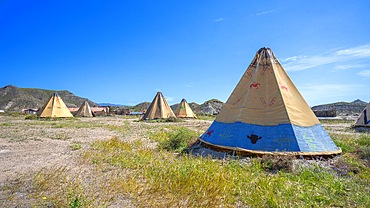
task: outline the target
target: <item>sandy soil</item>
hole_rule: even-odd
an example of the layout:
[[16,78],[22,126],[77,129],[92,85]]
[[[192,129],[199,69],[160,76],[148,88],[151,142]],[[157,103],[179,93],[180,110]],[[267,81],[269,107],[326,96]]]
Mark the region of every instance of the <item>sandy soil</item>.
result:
[[[63,166],[71,170],[79,171],[88,169],[93,167],[80,167],[87,165],[79,163],[79,157],[81,153],[88,148],[93,141],[100,140],[106,140],[115,136],[121,139],[129,142],[139,139],[145,141],[150,148],[155,148],[155,143],[148,139],[147,131],[151,129],[154,131],[169,125],[184,126],[200,132],[206,130],[212,121],[206,121],[190,120],[185,122],[175,123],[152,123],[134,122],[138,119],[128,119],[113,117],[79,118],[76,122],[86,124],[86,127],[63,126],[63,121],[52,121],[26,120],[22,117],[0,116],[0,186],[2,189],[15,183],[21,177],[30,178],[44,168],[58,167]],[[16,201],[22,201],[19,203],[8,203],[4,195],[0,195],[0,207],[27,207],[27,193],[18,193]],[[127,206],[130,204],[124,196],[116,202],[110,207],[116,207]],[[118,127],[125,127],[129,127],[130,132],[118,131],[113,128]],[[81,149],[75,150],[72,148],[75,143],[81,145]],[[92,127],[88,127],[91,123]]]

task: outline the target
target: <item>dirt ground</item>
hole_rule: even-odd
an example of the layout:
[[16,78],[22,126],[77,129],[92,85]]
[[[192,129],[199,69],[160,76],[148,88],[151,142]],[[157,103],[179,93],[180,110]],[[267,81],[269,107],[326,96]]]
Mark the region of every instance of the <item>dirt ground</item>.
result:
[[[63,166],[69,169],[78,171],[92,167],[82,167],[79,158],[81,152],[87,149],[93,141],[100,140],[106,140],[115,136],[126,141],[133,141],[139,139],[147,142],[147,144],[153,148],[155,144],[149,140],[147,133],[148,129],[156,130],[159,127],[169,125],[185,126],[193,130],[201,132],[206,130],[212,121],[189,120],[185,122],[173,123],[151,123],[135,122],[139,119],[131,119],[115,117],[78,118],[75,122],[81,126],[72,126],[64,125],[65,121],[51,121],[27,120],[23,117],[0,116],[0,187],[4,192],[4,187],[8,187],[21,177],[31,177],[44,168]],[[17,203],[9,204],[3,194],[0,195],[0,207],[27,207],[27,200],[29,200],[25,193],[19,193],[17,196],[22,206]],[[129,132],[121,132],[116,130],[115,127],[128,127]],[[120,207],[122,204],[118,202],[111,207]],[[72,148],[76,144],[80,146],[78,150]]]
[[[44,168],[49,168],[57,166],[64,166],[72,169],[77,167],[81,169],[79,159],[81,152],[87,149],[93,141],[100,140],[106,140],[115,136],[128,141],[133,141],[139,139],[147,142],[149,146],[156,146],[149,139],[147,133],[148,129],[158,130],[162,126],[171,125],[184,126],[202,133],[209,127],[212,121],[196,120],[189,120],[185,122],[173,123],[151,123],[135,122],[139,119],[130,119],[118,117],[108,117],[80,118],[76,119],[76,124],[81,126],[70,126],[63,124],[63,121],[52,121],[26,120],[22,117],[0,116],[0,185],[1,189],[14,183],[21,176],[26,176],[31,177],[36,173]],[[0,195],[0,207],[26,207],[28,197],[20,193],[15,201],[10,204],[4,196],[4,194]],[[324,124],[325,128],[329,131],[337,133],[356,134],[347,130],[351,123],[340,123],[338,124]],[[131,130],[128,132],[116,131],[114,127],[126,127]],[[113,203],[112,207],[119,207],[126,204],[118,201],[117,203]],[[17,205],[17,200],[22,200],[23,206]],[[79,145],[78,149],[73,148],[75,144]]]

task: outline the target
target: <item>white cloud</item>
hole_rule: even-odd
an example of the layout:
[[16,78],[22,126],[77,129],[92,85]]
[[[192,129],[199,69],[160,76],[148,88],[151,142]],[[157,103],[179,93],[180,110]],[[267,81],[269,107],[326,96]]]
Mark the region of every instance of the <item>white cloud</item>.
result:
[[220,18],[212,20],[215,22],[219,22],[224,21],[224,18]]
[[258,16],[267,14],[277,11],[275,10],[268,10],[270,11],[265,11],[257,13],[256,16]]
[[345,64],[341,65],[336,65],[332,71],[331,72],[343,71],[344,70],[354,69],[366,67],[366,65],[362,64]]
[[370,77],[370,70],[364,70],[360,72],[357,74],[364,77]]
[[[342,69],[357,68],[365,67],[367,65],[360,65],[354,61],[360,61],[365,59],[370,58],[370,45],[362,45],[364,46],[359,46],[351,48],[337,50],[326,53],[319,56],[304,56],[302,55],[290,57],[282,60],[284,67],[287,71],[296,71],[309,69],[324,65],[331,64],[337,64],[337,68],[333,67],[338,70]],[[351,60],[351,64],[346,63]]]
[[359,96],[358,92],[361,92],[364,87],[363,85],[355,84],[339,84],[319,83],[311,83],[299,88],[300,92],[310,106],[321,104],[333,102],[344,101],[349,101],[348,98],[355,96],[353,99],[356,99],[356,96]]
[[364,46],[360,46],[352,48],[345,49],[337,51],[336,54],[342,56],[359,57],[367,58],[370,57],[370,45],[362,45]]

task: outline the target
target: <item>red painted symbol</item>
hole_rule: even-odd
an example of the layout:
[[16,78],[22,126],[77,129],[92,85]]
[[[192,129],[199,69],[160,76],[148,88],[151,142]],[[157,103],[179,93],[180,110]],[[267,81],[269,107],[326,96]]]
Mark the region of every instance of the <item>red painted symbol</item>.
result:
[[279,82],[279,84],[281,88],[282,89],[286,89],[284,90],[288,91],[288,88],[286,86]]
[[252,78],[252,73],[249,71],[247,71],[247,76],[250,78]]
[[252,83],[250,86],[250,88],[254,88],[258,89],[258,86],[261,85],[257,82],[258,83]]
[[239,100],[243,99],[241,97],[237,99],[233,104],[235,105],[241,101]]
[[208,136],[212,136],[210,135],[215,131],[213,130],[210,131],[206,133]]
[[260,100],[265,107],[267,106],[267,105],[263,97],[260,97]]
[[276,99],[276,97],[272,97],[274,98],[272,99],[268,106],[271,107],[272,107]]

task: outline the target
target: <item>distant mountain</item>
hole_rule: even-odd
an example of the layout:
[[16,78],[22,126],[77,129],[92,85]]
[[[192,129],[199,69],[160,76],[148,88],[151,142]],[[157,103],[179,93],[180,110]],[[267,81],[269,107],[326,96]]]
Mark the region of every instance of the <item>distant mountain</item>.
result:
[[127,105],[118,104],[106,103],[98,103],[99,106],[109,106],[122,107],[126,107]]
[[314,105],[311,109],[314,111],[324,111],[335,110],[338,117],[339,116],[358,116],[366,106],[368,104],[367,103],[358,99],[351,102],[339,102],[321,105],[315,106]]
[[97,106],[99,105],[85,98],[77,96],[70,92],[66,90],[56,91],[58,90],[50,90],[31,88],[19,88],[12,85],[8,85],[0,89],[0,109],[5,111],[18,112],[24,109],[32,108],[33,109],[37,109],[43,106],[48,100],[55,92],[60,96],[68,107],[79,107],[86,99],[91,106]]

